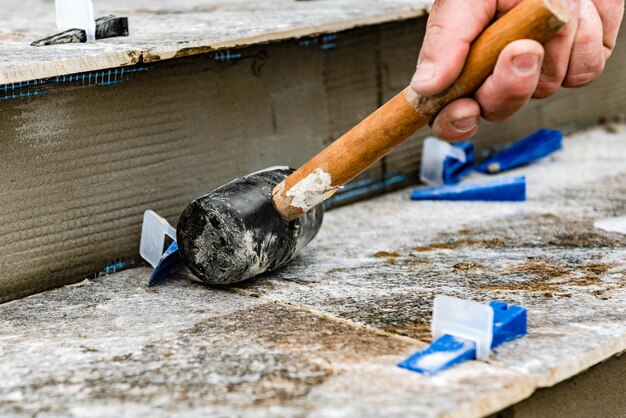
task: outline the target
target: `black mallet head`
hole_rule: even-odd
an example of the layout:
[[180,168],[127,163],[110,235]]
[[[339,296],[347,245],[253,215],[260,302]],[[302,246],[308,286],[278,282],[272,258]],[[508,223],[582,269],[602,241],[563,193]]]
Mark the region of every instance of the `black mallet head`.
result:
[[242,281],[255,276],[284,266],[304,247],[314,238],[321,226],[324,212],[323,205],[319,205],[293,221],[287,220],[278,213],[272,202],[272,189],[295,170],[286,167],[268,169],[235,180],[190,203],[180,217],[177,227],[177,240],[182,258],[191,271],[204,282],[214,285],[226,285]]

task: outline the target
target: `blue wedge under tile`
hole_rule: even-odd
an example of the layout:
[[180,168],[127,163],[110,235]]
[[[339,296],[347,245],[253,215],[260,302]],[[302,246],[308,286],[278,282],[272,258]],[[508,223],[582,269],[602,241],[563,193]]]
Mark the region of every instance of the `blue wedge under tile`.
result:
[[[474,342],[449,335],[443,335],[427,348],[415,354],[398,364],[398,367],[403,368],[426,375],[433,375],[456,365],[476,358],[476,347]],[[527,312],[526,308],[514,305],[508,306],[505,302],[494,301],[489,304],[494,312],[493,335],[491,349],[495,348],[504,343],[521,337],[527,334]]]
[[492,349],[504,343],[518,338],[527,334],[527,309],[523,307],[515,305],[509,305],[500,301],[494,301],[489,304],[494,311],[494,331],[492,343]]
[[472,172],[474,168],[475,156],[474,146],[472,142],[468,141],[464,141],[451,144],[455,147],[462,149],[466,155],[466,161],[462,162],[456,159],[449,157],[446,158],[443,163],[443,168],[442,175],[444,184],[450,185],[459,183],[464,178]]
[[562,149],[562,143],[563,135],[561,131],[555,130],[542,129],[517,142],[488,159],[476,167],[477,171],[487,174],[495,174],[525,165],[546,157],[555,152]]
[[182,265],[182,259],[180,255],[178,246],[176,241],[173,241],[168,248],[153,271],[148,283],[148,286],[152,286],[159,283],[175,268]]
[[422,187],[414,189],[411,196],[411,200],[440,200],[463,201],[511,201],[518,202],[526,200],[526,184],[525,177],[507,177],[501,179],[478,182],[468,182],[455,185],[449,185],[429,187]]
[[448,335],[444,335],[424,350],[415,354],[398,364],[398,367],[403,368],[423,374],[428,375],[433,375],[456,365],[476,358],[476,354],[475,343],[470,341]]

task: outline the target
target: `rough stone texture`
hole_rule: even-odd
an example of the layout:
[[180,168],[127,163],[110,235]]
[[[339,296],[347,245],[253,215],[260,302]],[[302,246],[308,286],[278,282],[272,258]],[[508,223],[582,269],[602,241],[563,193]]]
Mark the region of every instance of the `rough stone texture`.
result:
[[[320,236],[289,267],[231,290],[208,288],[190,281],[185,271],[156,288],[145,288],[150,271],[142,267],[0,305],[0,415],[10,417],[39,416],[329,416],[484,416],[510,406],[531,395],[537,387],[552,385],[626,349],[626,236],[593,230],[594,218],[620,215],[626,211],[626,126],[619,126],[616,134],[597,129],[565,139],[565,150],[550,160],[506,175],[527,175],[530,200],[526,203],[409,202],[408,190],[329,212]],[[425,345],[433,296],[442,293],[488,302],[494,298],[528,307],[530,335],[497,349],[488,363],[469,362],[430,379],[395,367],[396,363]]]
[[[247,291],[396,333],[422,339],[427,338],[433,297],[441,293],[486,302],[497,299],[526,306],[529,310],[530,336],[499,349],[495,363],[509,366],[533,376],[539,386],[550,386],[626,348],[626,236],[594,230],[593,221],[598,218],[623,215],[626,209],[626,130],[623,125],[617,133],[608,133],[600,128],[565,138],[563,151],[548,161],[504,174],[510,176],[526,175],[529,200],[525,203],[412,202],[408,200],[409,190],[330,212],[318,236],[294,263],[277,273],[246,284],[243,288]],[[476,174],[473,180],[486,177]]]
[[0,414],[4,417],[39,416],[102,416],[305,416],[391,416],[408,414],[433,417],[455,410],[471,415],[500,409],[529,395],[533,384],[516,372],[478,363],[470,364],[432,380],[394,367],[398,361],[424,345],[416,341],[403,340],[309,313],[301,309],[194,284],[185,277],[153,289],[144,287],[150,270],[140,268],[48,292],[0,306]]

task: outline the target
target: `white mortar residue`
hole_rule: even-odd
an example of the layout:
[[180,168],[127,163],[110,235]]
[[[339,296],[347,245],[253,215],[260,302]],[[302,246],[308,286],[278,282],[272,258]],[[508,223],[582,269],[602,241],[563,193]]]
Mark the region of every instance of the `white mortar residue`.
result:
[[286,193],[286,196],[291,197],[291,206],[299,208],[305,212],[323,202],[326,194],[334,189],[331,176],[321,168],[317,168],[305,178],[300,181]]

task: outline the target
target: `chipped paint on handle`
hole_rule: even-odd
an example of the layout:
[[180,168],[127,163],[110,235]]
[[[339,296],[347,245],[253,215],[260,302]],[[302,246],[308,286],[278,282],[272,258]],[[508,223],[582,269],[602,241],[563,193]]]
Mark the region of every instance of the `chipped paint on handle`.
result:
[[321,168],[318,167],[307,176],[298,182],[285,193],[286,186],[284,181],[277,185],[273,192],[273,200],[276,208],[286,219],[293,220],[321,204],[326,199],[332,196],[341,186],[332,186],[332,178],[330,174]]
[[317,168],[306,177],[291,188],[285,195],[291,198],[291,206],[301,209],[305,212],[323,202],[327,194],[339,188],[333,187],[331,175],[320,168]]

